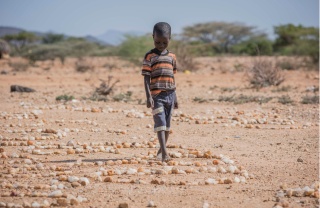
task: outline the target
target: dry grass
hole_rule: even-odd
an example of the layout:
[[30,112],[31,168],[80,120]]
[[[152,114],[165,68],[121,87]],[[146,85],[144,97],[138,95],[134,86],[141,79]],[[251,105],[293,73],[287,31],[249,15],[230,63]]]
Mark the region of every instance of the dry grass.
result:
[[285,79],[281,69],[274,67],[272,62],[267,60],[261,59],[257,59],[259,60],[254,61],[252,68],[249,69],[246,74],[248,80],[253,87],[258,88],[272,86],[277,86],[281,84]]

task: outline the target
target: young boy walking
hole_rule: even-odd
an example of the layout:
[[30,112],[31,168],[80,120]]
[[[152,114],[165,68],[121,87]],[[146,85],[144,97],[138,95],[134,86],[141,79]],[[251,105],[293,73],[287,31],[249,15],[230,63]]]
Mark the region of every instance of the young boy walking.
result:
[[171,37],[171,26],[165,22],[160,22],[155,24],[153,30],[153,39],[155,48],[146,53],[143,61],[142,74],[144,77],[144,83],[147,101],[147,107],[152,109],[154,124],[154,130],[157,134],[160,146],[157,156],[162,158],[162,162],[170,160],[166,147],[169,136],[171,116],[172,114],[173,108],[178,108],[178,104],[175,92],[176,88],[174,76],[177,70],[176,63],[176,55],[167,50]]

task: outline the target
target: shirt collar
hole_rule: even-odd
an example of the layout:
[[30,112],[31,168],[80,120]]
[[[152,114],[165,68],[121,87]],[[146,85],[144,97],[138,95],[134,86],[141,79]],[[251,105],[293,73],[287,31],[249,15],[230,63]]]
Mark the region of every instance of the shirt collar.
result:
[[156,48],[155,48],[151,51],[153,52],[160,56],[161,55],[166,55],[170,52],[166,49],[161,52]]

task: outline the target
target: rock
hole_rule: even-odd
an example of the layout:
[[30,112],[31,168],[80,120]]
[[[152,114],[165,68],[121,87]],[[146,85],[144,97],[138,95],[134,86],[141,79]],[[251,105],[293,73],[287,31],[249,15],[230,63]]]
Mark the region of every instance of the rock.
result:
[[50,207],[50,204],[47,200],[43,200],[45,201],[41,204],[41,208]]
[[[29,202],[25,201],[24,201],[22,205],[24,208],[31,208],[32,206]],[[1,204],[0,206],[1,208]]]
[[128,206],[129,208],[128,203],[120,203],[118,207],[119,208],[128,208]]
[[129,168],[126,173],[129,175],[133,175],[137,173],[137,170],[132,168]]
[[302,158],[298,158],[297,161],[298,162],[303,162],[303,159]]
[[107,176],[104,180],[104,182],[112,182],[113,181],[112,178],[113,177]]
[[75,176],[68,176],[68,182],[72,183],[75,182],[79,181],[79,178]]
[[73,188],[77,188],[78,187],[82,185],[78,182],[72,182],[71,185]]
[[32,208],[40,208],[42,206],[37,202],[33,202],[31,205]]
[[10,88],[10,92],[35,92],[35,90],[31,88],[23,86],[17,85],[11,85]]
[[240,178],[236,177],[234,179],[235,184],[236,183],[240,183],[241,182]]
[[75,150],[73,149],[68,149],[67,152],[67,154],[75,154]]
[[60,206],[68,206],[69,204],[68,200],[65,198],[58,198],[57,200],[57,204]]
[[79,181],[82,186],[86,186],[90,184],[90,183],[89,179],[85,177],[81,177],[79,180]]
[[210,206],[208,202],[204,202],[203,206],[201,207],[204,208],[209,208],[209,206]]
[[70,204],[73,205],[79,205],[79,203],[78,199],[75,198],[71,198],[70,200]]
[[156,207],[155,203],[153,201],[149,201],[147,207]]
[[57,198],[62,197],[63,194],[61,190],[57,190],[52,192],[47,196],[53,198]]
[[212,178],[207,178],[209,179],[205,180],[205,184],[207,185],[211,185],[219,183],[216,181],[216,180]]
[[71,140],[67,142],[67,146],[72,146],[72,147],[76,146],[75,141],[73,140]]

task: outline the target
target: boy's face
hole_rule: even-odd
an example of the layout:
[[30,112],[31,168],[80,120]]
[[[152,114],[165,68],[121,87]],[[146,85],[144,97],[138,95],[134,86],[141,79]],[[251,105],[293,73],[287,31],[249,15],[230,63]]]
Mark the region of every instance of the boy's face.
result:
[[170,41],[170,37],[165,36],[161,36],[156,33],[153,35],[154,43],[155,48],[162,52],[164,50],[168,47]]

